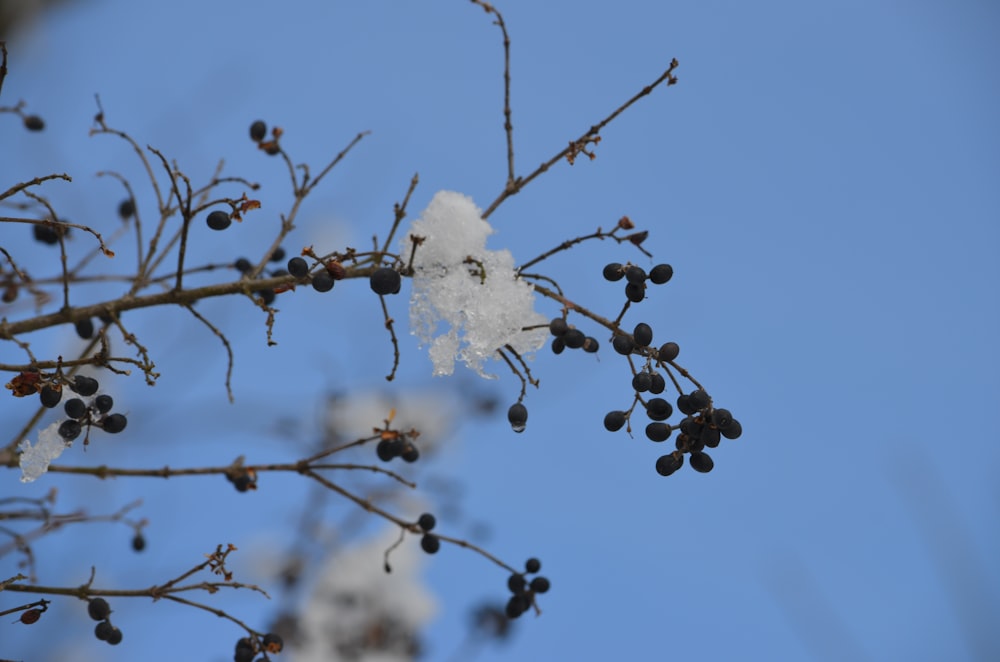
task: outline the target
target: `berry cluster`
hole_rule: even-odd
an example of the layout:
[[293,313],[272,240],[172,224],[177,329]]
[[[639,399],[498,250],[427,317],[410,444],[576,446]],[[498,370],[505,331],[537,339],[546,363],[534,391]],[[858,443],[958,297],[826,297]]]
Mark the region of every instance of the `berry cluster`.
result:
[[[237,641],[233,658],[234,662],[252,662],[257,651],[255,639],[251,637],[243,637]],[[283,640],[279,635],[270,633],[265,635],[260,641],[261,652],[268,654],[274,654],[283,651]]]
[[576,349],[582,349],[586,352],[591,353],[597,352],[599,348],[599,343],[595,338],[588,336],[578,329],[569,325],[564,317],[556,317],[549,324],[549,329],[554,338],[551,344],[552,351],[556,354],[561,354],[565,348]]
[[388,462],[397,457],[401,458],[406,462],[411,463],[416,462],[419,458],[419,450],[408,435],[397,431],[386,431],[376,447],[376,453],[379,459],[384,462]]
[[541,568],[541,562],[536,558],[529,558],[525,565],[525,572],[512,574],[508,579],[508,587],[512,595],[506,605],[505,611],[508,618],[513,619],[517,618],[532,607],[535,603],[536,595],[546,593],[550,588],[550,581],[545,576],[536,576],[529,581],[525,575],[538,573]]
[[116,645],[120,643],[123,637],[120,629],[112,625],[110,621],[111,610],[107,601],[102,598],[93,598],[88,603],[88,613],[91,618],[96,621],[100,621],[95,628],[95,636],[100,640],[105,641],[111,645]]
[[[276,290],[272,288],[261,288],[254,291],[260,297],[265,305],[270,305],[275,299],[280,290]],[[249,259],[240,256],[232,265],[242,274],[246,274],[252,271],[254,266]],[[286,254],[285,249],[279,246],[268,258],[271,263],[278,263],[285,259]],[[272,277],[278,277],[290,273],[284,269],[275,269],[268,274]]]
[[603,268],[603,275],[606,280],[613,282],[619,281],[624,277],[626,281],[625,294],[628,300],[634,303],[642,302],[645,297],[646,281],[659,285],[667,282],[672,278],[673,268],[668,264],[658,264],[647,274],[645,270],[640,267],[631,264],[609,263]]
[[[75,440],[82,433],[85,425],[88,431],[94,426],[113,434],[121,432],[127,426],[127,417],[122,413],[109,413],[114,405],[113,397],[104,393],[92,399],[88,405],[82,398],[70,398],[64,402],[64,411],[69,418],[60,425],[58,431],[60,436],[68,442]],[[100,388],[97,379],[77,374],[68,385],[69,389],[85,398],[95,395]],[[62,383],[49,383],[40,388],[40,399],[43,406],[53,408],[59,404],[63,396]]]
[[436,535],[429,533],[436,527],[436,518],[431,513],[424,513],[417,519],[417,526],[424,532],[421,538],[420,544],[423,551],[429,554],[434,554],[438,552],[440,548],[440,538]]

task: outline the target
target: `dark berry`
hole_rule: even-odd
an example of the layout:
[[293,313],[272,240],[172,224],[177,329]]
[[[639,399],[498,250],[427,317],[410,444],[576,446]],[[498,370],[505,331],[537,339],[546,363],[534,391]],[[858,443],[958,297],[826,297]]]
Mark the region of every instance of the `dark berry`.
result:
[[101,424],[102,429],[106,432],[112,434],[118,433],[125,429],[127,423],[127,419],[124,414],[115,413],[104,418]]
[[434,529],[436,525],[436,519],[434,515],[429,513],[424,513],[418,518],[417,523],[418,525],[423,531],[428,532]]
[[596,353],[599,349],[599,342],[594,338],[589,336],[585,338],[582,348],[585,352],[590,353]]
[[707,393],[703,390],[699,389],[691,392],[689,395],[689,400],[690,406],[699,411],[707,407],[711,404],[711,399]]
[[551,344],[551,348],[554,354],[561,354],[566,347],[566,343],[562,337],[557,337],[553,339]]
[[678,452],[660,456],[656,462],[656,471],[663,476],[669,476],[683,466],[683,455]]
[[649,389],[650,392],[654,394],[660,394],[665,390],[666,384],[664,377],[660,374],[656,372],[651,374],[651,383]]
[[640,323],[636,325],[633,334],[634,341],[638,347],[647,347],[652,341],[653,333],[651,327],[645,323]]
[[525,577],[521,574],[512,574],[508,579],[507,586],[511,593],[516,594],[522,593],[526,590],[527,584]]
[[396,270],[386,267],[381,267],[373,272],[370,277],[370,286],[373,291],[380,295],[385,295],[399,293],[401,286],[401,279],[400,275]]
[[61,400],[62,396],[62,392],[61,388],[56,388],[50,385],[46,385],[42,388],[40,396],[42,405],[48,408],[55,408]]
[[77,420],[70,419],[63,422],[58,429],[58,434],[67,441],[72,441],[80,435],[82,431],[82,426]]
[[619,281],[625,275],[621,263],[608,263],[603,270],[603,277],[607,280],[612,282]]
[[89,601],[87,607],[89,616],[95,621],[99,621],[107,619],[111,612],[108,602],[102,598],[94,598]]
[[721,439],[721,434],[719,429],[715,427],[703,427],[699,436],[699,439],[706,447],[713,448],[717,447],[720,443]]
[[679,353],[679,347],[677,343],[673,342],[667,342],[660,347],[658,351],[658,360],[662,362],[667,362],[675,360]]
[[565,319],[560,317],[556,317],[549,324],[549,329],[552,336],[563,336],[569,329],[568,325]]
[[649,272],[649,280],[655,284],[663,284],[667,282],[672,278],[673,272],[672,266],[668,264],[658,264]]
[[46,244],[53,245],[58,245],[60,236],[66,236],[70,233],[70,228],[64,225],[62,221],[57,220],[45,223],[34,224],[33,227],[34,238],[39,241]]
[[632,389],[641,393],[650,390],[652,382],[652,377],[649,372],[642,371],[635,375],[632,380]]
[[242,273],[246,273],[252,270],[253,266],[251,262],[246,258],[241,257],[236,260],[234,264],[235,268]]
[[673,408],[670,403],[662,398],[652,398],[647,402],[646,407],[648,417],[655,421],[661,421],[665,420],[671,416],[673,412]]
[[645,297],[645,288],[644,284],[627,283],[625,290],[625,294],[629,301],[636,303],[642,302]]
[[612,344],[616,352],[623,355],[627,355],[631,354],[634,348],[634,343],[631,337],[619,334],[613,337]]
[[505,613],[507,617],[513,619],[517,618],[530,608],[530,601],[525,594],[518,594],[511,596],[505,608]]
[[286,256],[286,252],[284,248],[279,246],[274,252],[270,255],[269,260],[276,263],[284,260]]
[[508,420],[515,432],[523,432],[528,415],[527,409],[523,404],[518,402],[510,406],[508,413]]
[[540,571],[541,567],[541,563],[539,559],[532,557],[527,560],[525,564],[525,568],[527,573],[536,573]]
[[633,284],[642,285],[646,278],[646,272],[640,267],[632,265],[625,270],[625,277],[628,283]]
[[420,544],[423,551],[429,554],[434,554],[438,552],[440,548],[440,539],[434,534],[427,533],[422,536]]
[[135,203],[133,199],[129,198],[122,201],[118,208],[118,215],[123,220],[127,220],[135,214]]
[[209,214],[206,220],[208,227],[214,230],[219,231],[224,230],[230,226],[232,222],[229,213],[217,209]]
[[742,434],[742,427],[738,420],[732,419],[727,426],[720,429],[722,436],[728,439],[738,439]]
[[122,633],[120,629],[113,626],[106,640],[108,644],[113,645],[118,645],[122,641],[123,637]]
[[611,411],[604,417],[604,427],[609,431],[615,432],[624,426],[626,419],[626,413],[623,411]]
[[87,318],[76,321],[75,325],[75,329],[78,335],[82,339],[88,339],[92,337],[94,332],[94,325],[91,318]]
[[541,576],[537,576],[531,580],[530,587],[532,591],[538,594],[546,593],[550,588],[550,581],[545,577]]
[[255,293],[260,296],[262,301],[264,305],[270,305],[274,301],[276,297],[276,293],[273,288],[263,288],[255,290]]
[[383,439],[376,445],[376,453],[380,460],[387,462],[396,457],[396,450],[391,441],[387,439]]
[[254,658],[255,654],[253,648],[244,648],[242,649],[238,648],[234,654],[234,662],[252,662]]
[[94,406],[98,412],[104,414],[112,409],[114,402],[112,396],[105,394],[103,394],[96,397],[94,401]]
[[269,653],[279,653],[283,648],[283,639],[278,635],[269,633],[264,636],[262,641],[264,649]]
[[326,270],[322,270],[313,275],[312,282],[311,282],[313,289],[319,292],[326,292],[332,289],[336,283],[334,279]]
[[260,142],[265,138],[267,131],[267,124],[259,119],[251,124],[249,131],[251,139],[256,142]]
[[569,329],[562,337],[566,346],[572,349],[577,349],[582,347],[586,341],[586,336],[578,329]]
[[69,387],[76,393],[84,397],[88,397],[96,393],[99,388],[99,382],[93,378],[81,375],[77,375],[74,378],[73,384]]
[[65,414],[73,419],[81,419],[86,415],[87,407],[83,400],[79,398],[73,398],[66,401],[64,405]]
[[692,468],[701,473],[709,473],[714,467],[714,462],[708,454],[704,453],[692,453],[689,461]]
[[107,641],[111,635],[114,628],[108,621],[102,621],[95,626],[95,636],[100,640]]
[[678,396],[676,403],[678,410],[685,415],[690,415],[696,413],[697,409],[690,400],[690,396],[687,394],[682,394]]
[[304,258],[300,257],[292,257],[287,264],[287,271],[293,276],[300,279],[304,278],[308,275],[309,269],[308,264]]
[[146,541],[143,535],[137,533],[133,538],[131,544],[134,551],[139,552],[144,550],[146,546]]
[[24,117],[23,121],[25,128],[31,131],[43,131],[45,124],[41,117],[34,115],[31,115]]
[[420,458],[419,450],[413,443],[408,443],[400,454],[402,460],[408,463],[414,463]]
[[722,408],[718,408],[713,410],[711,417],[712,423],[719,428],[723,428],[729,425],[732,420],[732,415],[729,410]]
[[647,438],[655,442],[662,442],[669,438],[671,431],[671,426],[661,422],[652,422],[647,425],[645,431]]

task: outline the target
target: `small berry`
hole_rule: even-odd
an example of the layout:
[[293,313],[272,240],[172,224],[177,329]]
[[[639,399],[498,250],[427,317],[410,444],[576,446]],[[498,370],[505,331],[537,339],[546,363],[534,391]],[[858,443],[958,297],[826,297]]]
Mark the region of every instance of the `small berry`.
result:
[[687,394],[682,394],[678,396],[676,403],[678,411],[686,415],[690,415],[697,412],[697,408],[693,406],[690,400],[690,396]]
[[40,397],[42,405],[48,408],[53,408],[57,406],[62,397],[62,388],[56,388],[50,385],[44,385],[41,391]]
[[711,417],[712,423],[719,428],[723,428],[729,425],[732,420],[732,415],[729,410],[722,408],[718,408],[713,410]]
[[699,389],[691,392],[689,395],[689,400],[690,406],[699,411],[707,407],[711,404],[711,399],[707,393],[703,390]]
[[541,567],[541,563],[539,559],[533,557],[526,560],[525,568],[527,573],[536,573],[540,571]]
[[649,391],[654,394],[661,394],[665,389],[666,385],[664,377],[657,372],[651,373],[651,382]]
[[619,281],[625,274],[620,263],[610,263],[603,268],[603,277],[607,280],[612,282]]
[[649,280],[655,284],[663,284],[667,282],[672,278],[673,272],[672,266],[668,264],[658,264],[649,272]]
[[114,628],[108,621],[102,621],[95,626],[95,635],[99,640],[108,641]]
[[132,547],[134,551],[139,552],[143,551],[146,546],[146,541],[143,535],[137,533],[133,538],[131,542]]
[[58,429],[58,434],[67,441],[72,441],[78,437],[82,431],[82,426],[77,420],[70,419],[63,422]]
[[715,427],[703,427],[699,436],[699,441],[703,443],[706,447],[715,448],[721,443],[721,433],[719,429]]
[[334,288],[335,282],[334,278],[326,271],[322,270],[313,275],[311,283],[314,290],[318,292],[326,292]]
[[124,430],[127,424],[127,419],[123,414],[115,413],[104,418],[101,424],[102,429],[106,432],[112,434],[116,434]]
[[586,336],[578,329],[569,329],[562,337],[566,346],[572,349],[582,348],[586,341]]
[[300,257],[292,257],[287,264],[287,268],[289,273],[296,278],[300,279],[304,278],[308,275],[309,269],[308,264],[304,258]]
[[636,303],[642,302],[645,297],[645,288],[644,284],[627,283],[625,290],[625,294],[629,301]]
[[742,427],[738,420],[732,419],[727,426],[720,429],[722,436],[728,439],[738,439],[742,434]]
[[232,222],[229,213],[217,209],[209,214],[206,220],[208,227],[214,230],[219,231],[224,230],[230,226]]
[[265,138],[267,131],[267,124],[259,119],[251,124],[249,131],[251,139],[256,142],[260,142]]
[[271,255],[269,259],[270,261],[275,263],[280,262],[285,259],[286,253],[285,249],[279,246]]
[[551,348],[554,354],[560,354],[565,350],[566,346],[565,340],[561,337],[557,337],[553,339],[551,344]]
[[96,397],[93,404],[98,412],[104,414],[112,409],[114,402],[112,396],[105,394],[103,394]]
[[512,574],[508,579],[507,586],[511,593],[516,594],[520,594],[524,592],[527,585],[525,578],[522,574]]
[[381,267],[373,272],[370,277],[370,286],[373,291],[380,295],[394,294],[400,292],[401,282],[401,278],[399,274],[396,270],[386,267]]
[[44,121],[38,115],[31,115],[24,117],[23,121],[25,128],[31,131],[41,131],[44,129],[45,125]]
[[429,513],[423,513],[417,520],[418,525],[424,532],[428,532],[434,529],[436,525],[436,519],[434,515]]
[[549,328],[551,335],[558,337],[564,335],[569,329],[568,325],[565,319],[561,317],[557,317],[550,321]]
[[118,208],[118,215],[123,220],[127,220],[135,214],[135,203],[133,199],[129,198],[122,201]]
[[690,457],[690,464],[692,468],[701,473],[709,473],[714,467],[714,462],[708,454],[704,453],[692,453]]
[[94,598],[89,601],[87,607],[89,616],[95,621],[99,621],[107,619],[111,612],[108,602],[102,598]]
[[413,443],[408,443],[400,456],[402,460],[408,463],[414,463],[420,458],[419,450]]
[[233,658],[235,662],[252,662],[255,655],[253,648],[242,648],[244,649],[237,648]]
[[283,648],[283,640],[279,635],[270,633],[265,635],[262,642],[265,650],[269,653],[279,653]]
[[612,344],[616,352],[623,355],[627,355],[631,354],[634,348],[634,343],[631,337],[619,334],[613,337]]
[[253,266],[251,262],[246,258],[242,257],[237,259],[234,263],[235,268],[242,273],[246,273],[252,270]]
[[611,411],[604,417],[604,427],[609,431],[613,432],[619,430],[624,426],[626,419],[626,413],[623,411]]
[[642,393],[650,390],[652,382],[652,376],[649,372],[642,371],[635,375],[632,380],[632,386],[633,390]]
[[74,326],[78,336],[82,339],[88,339],[92,337],[94,332],[94,326],[91,318],[86,318],[77,321]]
[[99,382],[93,378],[81,375],[77,375],[74,378],[73,384],[69,387],[76,393],[84,397],[88,397],[95,394],[99,388]]
[[673,414],[673,407],[667,401],[662,398],[652,398],[647,402],[646,407],[648,417],[655,421],[662,421],[667,419]]
[[121,630],[117,627],[113,627],[110,632],[106,640],[108,644],[113,645],[118,645],[122,641],[123,637]]
[[422,550],[429,554],[434,554],[438,552],[440,548],[440,540],[435,534],[425,533],[422,537],[420,542]]
[[530,601],[525,594],[516,594],[511,597],[505,607],[505,612],[508,618],[513,619],[517,618],[530,608]]
[[599,343],[594,337],[586,337],[582,348],[585,352],[590,353],[596,353],[599,348]]
[[532,591],[538,594],[546,593],[550,588],[550,581],[545,577],[541,576],[537,576],[531,580],[530,587]]
[[671,426],[661,422],[652,422],[646,426],[645,434],[651,441],[658,442],[662,442],[669,438],[671,431]]
[[518,402],[510,406],[508,413],[508,420],[515,432],[522,432],[525,428],[526,421],[528,416],[528,412],[526,408],[522,403]]
[[637,346],[642,347],[649,346],[652,341],[653,333],[651,327],[645,323],[640,323],[636,325],[633,334],[634,340]]
[[658,473],[663,476],[668,476],[677,471],[683,464],[683,455],[678,452],[660,456],[656,462],[655,468]]
[[379,459],[385,462],[392,460],[397,454],[395,448],[390,440],[386,439],[382,439],[376,446],[376,453]]
[[38,621],[43,611],[37,608],[33,608],[23,612],[20,617],[20,621],[24,624],[32,624]]
[[640,267],[632,265],[625,270],[625,277],[628,283],[632,284],[641,285],[643,284],[646,278],[646,272]]
[[71,419],[81,419],[86,415],[87,407],[83,400],[78,398],[73,398],[66,401],[64,405],[64,411]]

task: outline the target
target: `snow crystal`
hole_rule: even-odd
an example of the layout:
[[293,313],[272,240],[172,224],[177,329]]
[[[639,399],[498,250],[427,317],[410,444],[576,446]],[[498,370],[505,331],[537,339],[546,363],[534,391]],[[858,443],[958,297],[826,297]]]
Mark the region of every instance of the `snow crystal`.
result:
[[57,421],[40,431],[37,445],[32,445],[28,439],[23,440],[19,446],[20,456],[19,464],[22,471],[21,482],[32,482],[47,471],[49,464],[60,456],[69,445],[58,433],[60,422]]
[[429,345],[435,375],[451,375],[457,358],[484,377],[494,377],[483,372],[483,364],[486,359],[495,357],[496,350],[509,344],[521,355],[538,350],[546,340],[547,328],[522,331],[523,327],[548,324],[547,318],[534,310],[535,295],[530,284],[516,278],[514,258],[508,250],[489,251],[484,244],[494,230],[469,197],[456,192],[439,191],[403,240],[401,253],[407,260],[413,249],[413,236],[424,237],[414,252],[410,317],[413,333],[425,344]]

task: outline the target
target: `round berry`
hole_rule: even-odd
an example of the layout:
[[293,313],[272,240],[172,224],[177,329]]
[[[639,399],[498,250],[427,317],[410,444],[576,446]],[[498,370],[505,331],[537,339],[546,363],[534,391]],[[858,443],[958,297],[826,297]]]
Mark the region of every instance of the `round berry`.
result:
[[667,282],[672,278],[673,272],[672,266],[668,264],[658,264],[649,272],[649,280],[655,284],[663,284]]
[[106,640],[108,644],[113,645],[118,645],[122,641],[123,637],[122,633],[120,629],[113,626]]
[[701,473],[709,473],[714,467],[714,462],[708,454],[702,452],[700,453],[692,453],[690,457],[690,464],[692,468]]
[[127,424],[127,418],[122,414],[116,413],[105,417],[100,425],[105,432],[112,434],[116,434],[124,430]]
[[436,525],[436,519],[434,515],[429,513],[424,513],[417,519],[417,524],[423,531],[428,532],[434,529]]
[[37,608],[35,608],[24,611],[21,615],[19,620],[24,624],[32,624],[38,621],[43,611]]
[[108,641],[114,628],[108,621],[102,621],[95,626],[95,635],[99,640]]
[[719,428],[723,428],[729,425],[732,420],[732,415],[729,410],[722,408],[718,408],[713,410],[711,417],[712,423]]
[[667,419],[673,414],[673,408],[670,403],[662,398],[652,398],[647,402],[646,407],[648,417],[655,421],[662,421]]
[[585,338],[582,348],[585,352],[590,353],[596,353],[599,349],[599,342],[594,338],[589,336]]
[[572,349],[577,349],[582,347],[586,341],[586,336],[578,329],[569,329],[562,337],[566,346]]
[[380,295],[394,294],[400,292],[401,282],[400,274],[396,270],[386,267],[380,267],[373,272],[370,277],[370,286],[373,291]]
[[518,402],[510,406],[507,416],[512,428],[515,432],[522,432],[524,431],[528,413],[526,408],[522,403]]
[[532,591],[538,594],[546,593],[550,588],[550,581],[545,577],[541,576],[537,576],[531,580],[530,587]]
[[435,534],[426,533],[422,536],[420,544],[423,551],[429,554],[434,554],[438,552],[440,548],[440,540]]
[[530,601],[525,594],[518,594],[511,596],[505,608],[505,613],[508,618],[513,619],[517,618],[530,608]]
[[264,636],[262,641],[264,649],[269,653],[279,653],[283,648],[283,638],[276,634],[269,633]]
[[391,441],[387,439],[383,439],[376,445],[376,454],[380,460],[387,462],[396,457],[396,450]]
[[645,432],[648,439],[655,442],[662,442],[669,438],[671,431],[671,426],[661,422],[652,422],[646,426]]
[[613,432],[619,430],[624,426],[626,419],[626,412],[622,411],[611,411],[604,417],[604,427],[609,431]]
[[208,227],[214,230],[219,231],[224,230],[230,226],[232,222],[229,213],[217,209],[209,214],[206,220]]
[[607,280],[612,282],[619,281],[625,275],[621,263],[608,263],[603,270],[603,277]]
[[664,476],[668,476],[677,471],[683,464],[683,456],[680,452],[675,452],[670,454],[664,455],[657,459],[655,467],[658,474]]
[[678,396],[676,403],[678,410],[685,415],[690,415],[697,412],[697,408],[693,406],[690,400],[690,396],[687,394],[682,394]]
[[564,335],[569,329],[568,325],[565,319],[561,317],[557,317],[550,321],[549,328],[551,335],[558,337]]
[[77,375],[74,378],[73,384],[69,387],[76,393],[84,397],[88,397],[96,393],[99,388],[99,382],[93,378],[81,375]]
[[413,443],[408,443],[400,454],[402,460],[408,463],[414,463],[420,458],[419,450]]
[[114,402],[112,396],[105,394],[97,396],[94,401],[94,406],[98,412],[104,414],[112,409]]
[[94,598],[89,601],[87,607],[89,616],[96,621],[106,620],[110,615],[111,611],[108,602],[102,598]]
[[616,352],[623,355],[627,355],[631,354],[634,348],[634,342],[629,336],[620,334],[613,337],[612,344]]
[[336,283],[334,279],[327,271],[323,270],[313,275],[311,283],[314,290],[318,292],[326,292],[332,289]]
[[64,411],[71,419],[81,419],[86,415],[87,407],[83,400],[78,398],[73,398],[66,401],[64,405]]
[[551,344],[551,348],[554,354],[560,354],[565,350],[566,346],[565,340],[561,337],[557,337],[553,339]]
[[94,332],[94,325],[91,318],[86,318],[77,321],[74,326],[78,336],[82,339],[88,339],[92,337]]
[[237,648],[233,658],[235,662],[252,662],[255,655],[253,648]]
[[26,129],[30,131],[42,131],[46,125],[40,116],[36,115],[30,115],[23,118],[23,122]]
[[707,393],[703,390],[699,389],[691,392],[689,395],[689,403],[697,412],[707,407],[711,404],[711,399]]
[[667,342],[660,347],[658,351],[658,360],[662,362],[667,362],[675,360],[679,353],[679,347],[677,343],[673,342]]
[[265,138],[267,131],[267,126],[265,122],[260,120],[256,120],[250,126],[249,132],[252,140],[259,142]]
[[628,283],[639,285],[643,285],[646,278],[646,272],[640,267],[632,265],[625,270],[625,277]]
[[50,385],[44,385],[41,391],[40,396],[42,405],[48,408],[55,408],[61,400],[62,396],[62,388],[56,388]]
[[118,215],[123,220],[127,220],[135,214],[135,203],[133,199],[129,198],[122,201],[118,208]]
[[660,394],[665,390],[666,384],[664,377],[657,372],[651,373],[651,383],[649,389],[650,392],[654,394]]
[[717,447],[720,443],[721,439],[721,433],[719,429],[715,427],[703,427],[699,436],[699,441],[703,443],[706,447],[713,448]]
[[525,568],[527,573],[536,573],[540,571],[541,567],[541,563],[539,559],[532,557],[527,560],[525,564]]
[[308,264],[304,258],[300,257],[292,257],[287,264],[287,269],[290,274],[296,278],[300,279],[304,278],[308,275],[309,269]]
[[146,540],[142,534],[136,534],[133,538],[131,542],[132,547],[134,551],[139,552],[143,551],[146,546]]
[[524,592],[527,586],[526,578],[521,574],[512,574],[508,579],[507,586],[511,593],[516,594],[520,594]]
[[251,262],[246,258],[242,257],[237,259],[234,263],[235,268],[242,273],[246,273],[252,270],[253,266]]
[[652,377],[650,373],[644,371],[636,374],[632,380],[632,389],[641,393],[650,390],[652,382]]
[[642,347],[649,346],[652,341],[653,333],[651,327],[645,323],[638,323],[633,332],[634,340],[637,346]]
[[58,429],[58,434],[67,441],[72,441],[80,435],[82,431],[82,426],[77,420],[70,419],[63,422]]
[[727,426],[720,429],[722,436],[728,439],[738,439],[742,434],[742,427],[738,420],[732,419]]
[[644,284],[627,283],[625,290],[626,299],[634,303],[638,303],[643,301],[645,297],[645,288]]

